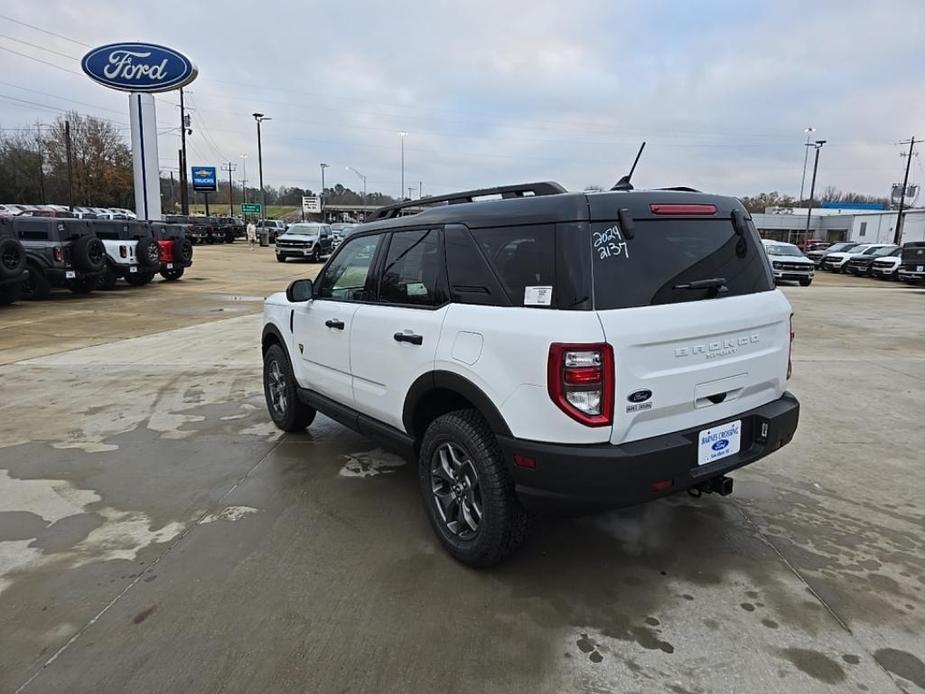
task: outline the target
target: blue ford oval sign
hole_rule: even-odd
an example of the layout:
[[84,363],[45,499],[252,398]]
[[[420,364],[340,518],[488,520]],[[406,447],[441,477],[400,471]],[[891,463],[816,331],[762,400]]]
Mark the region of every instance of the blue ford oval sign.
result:
[[193,81],[198,73],[196,66],[182,54],[169,48],[153,44],[129,43],[110,44],[94,49],[84,56],[81,63],[83,71],[93,80],[114,89],[132,92],[161,92],[179,88]]
[[725,449],[729,445],[729,441],[726,439],[721,439],[712,444],[711,448],[715,451],[721,451]]

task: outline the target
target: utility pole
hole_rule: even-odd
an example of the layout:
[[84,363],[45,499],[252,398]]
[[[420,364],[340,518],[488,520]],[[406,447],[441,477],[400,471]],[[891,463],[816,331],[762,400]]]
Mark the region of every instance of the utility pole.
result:
[[826,140],[817,140],[813,143],[805,146],[810,147],[815,147],[815,152],[814,165],[812,177],[810,196],[806,222],[804,240],[809,239],[810,227],[810,222],[814,199],[814,193],[820,153],[821,148],[826,142]]
[[232,172],[236,170],[236,166],[229,161],[223,168],[227,168],[229,177],[229,216],[234,217],[234,208],[233,195],[234,187],[232,175]]
[[185,111],[184,91],[181,86],[180,91],[181,137],[180,166],[179,176],[181,191],[180,189],[181,215],[189,215],[187,166],[186,136],[188,127],[187,117]]
[[422,197],[422,181],[419,181],[419,199],[423,198]]
[[[175,197],[174,180],[174,176],[173,171],[170,171],[170,196],[171,204],[173,207]],[[175,210],[175,206],[172,208]]]
[[241,154],[240,157],[242,160],[242,199],[243,203],[247,204],[247,190],[246,186],[247,182],[246,171],[246,162],[248,157],[247,154]]
[[401,185],[399,198],[403,195],[405,190],[405,169],[404,146],[405,137],[409,134],[402,130],[399,134],[401,138]]
[[809,148],[810,144],[810,139],[814,131],[815,133],[815,128],[809,127],[804,129],[804,133],[806,133],[806,141],[804,149],[804,159],[799,200],[801,202],[803,201],[803,197],[805,182]]
[[262,159],[261,122],[272,119],[261,113],[253,113],[257,126],[258,154],[259,184],[260,184],[261,202],[262,207],[261,212],[265,220],[267,216],[266,198],[263,180]]
[[[904,177],[901,191],[897,221],[895,227],[893,243],[898,246],[901,245],[904,208],[904,204],[908,183],[909,174],[911,162],[914,154],[914,147],[916,143],[914,135],[908,142],[909,146],[909,150],[907,158]],[[906,144],[907,142],[905,141],[899,144]]]
[[73,181],[72,166],[73,162],[72,151],[72,147],[69,121],[65,120],[66,157],[67,163],[68,195],[68,204],[70,211],[73,211],[74,206],[73,195]]

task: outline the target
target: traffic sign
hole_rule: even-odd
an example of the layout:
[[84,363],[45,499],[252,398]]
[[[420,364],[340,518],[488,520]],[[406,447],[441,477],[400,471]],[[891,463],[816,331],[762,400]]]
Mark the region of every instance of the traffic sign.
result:
[[261,203],[245,203],[241,205],[241,211],[242,215],[261,215]]

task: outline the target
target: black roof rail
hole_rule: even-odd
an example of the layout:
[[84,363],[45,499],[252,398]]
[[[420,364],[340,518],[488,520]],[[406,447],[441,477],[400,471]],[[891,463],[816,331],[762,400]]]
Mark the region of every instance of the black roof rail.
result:
[[428,197],[415,200],[408,200],[378,208],[367,218],[367,222],[398,217],[401,210],[444,203],[452,205],[472,202],[477,198],[500,194],[503,199],[523,197],[528,193],[537,196],[553,195],[567,193],[566,189],[557,183],[547,181],[503,186],[451,193],[446,195]]

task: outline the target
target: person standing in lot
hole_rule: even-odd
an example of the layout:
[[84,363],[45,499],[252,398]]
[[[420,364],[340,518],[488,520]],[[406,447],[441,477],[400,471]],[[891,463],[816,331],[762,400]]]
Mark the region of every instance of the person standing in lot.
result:
[[255,249],[256,245],[256,226],[252,220],[247,223],[246,230],[246,234],[249,246],[251,250]]

